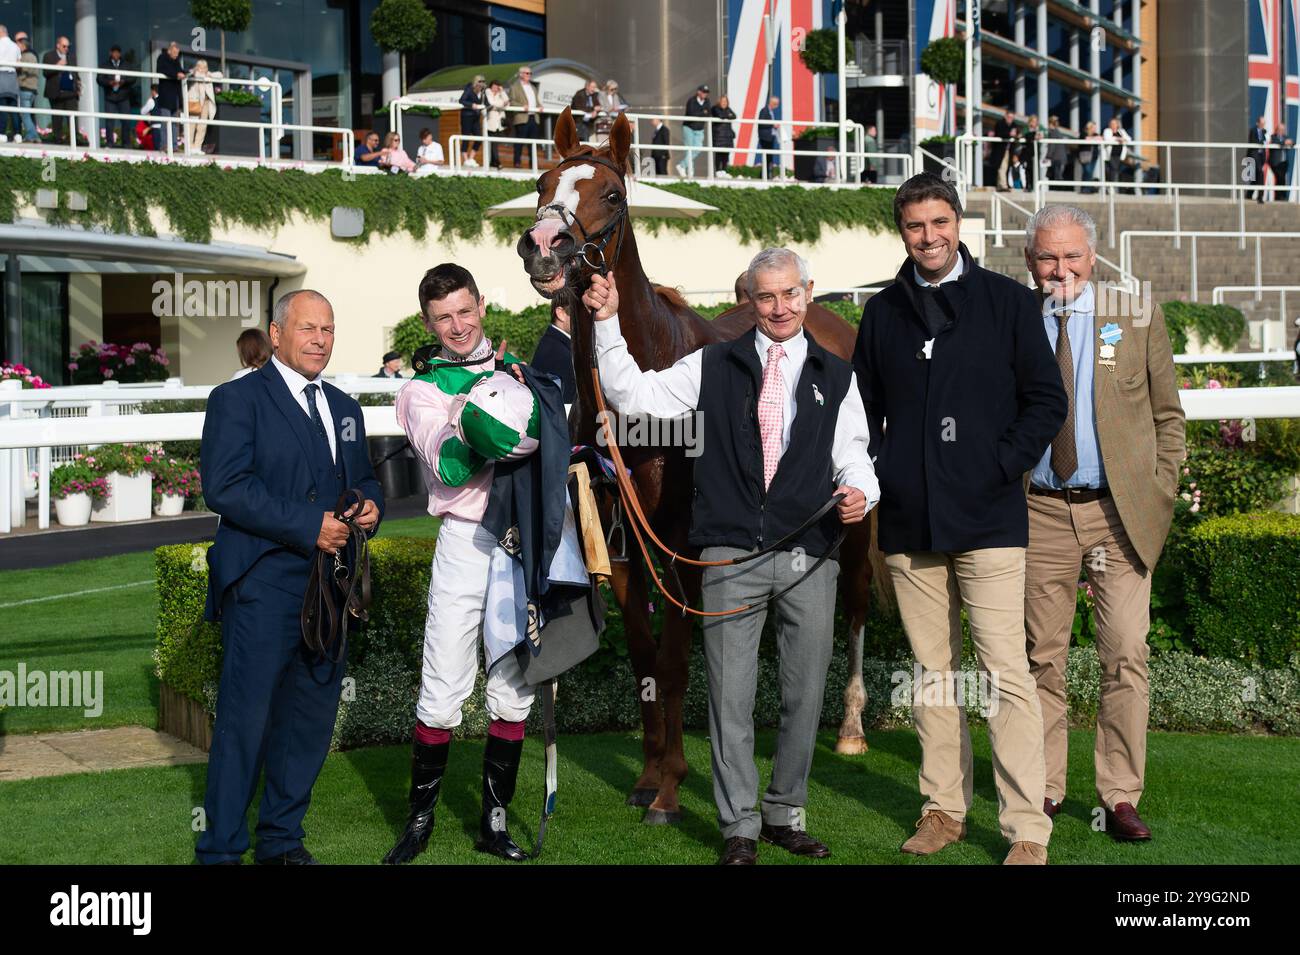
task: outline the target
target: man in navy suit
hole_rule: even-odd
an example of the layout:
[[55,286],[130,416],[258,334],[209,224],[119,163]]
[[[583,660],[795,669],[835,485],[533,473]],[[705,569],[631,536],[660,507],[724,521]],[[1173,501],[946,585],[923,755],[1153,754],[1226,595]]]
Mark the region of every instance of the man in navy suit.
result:
[[383,500],[370,463],[361,408],[355,400],[320,379],[334,346],[334,316],[329,302],[318,292],[303,289],[283,296],[275,305],[270,332],[274,357],[256,372],[217,387],[208,398],[201,449],[201,467],[206,504],[222,518],[210,552],[206,620],[221,620],[224,656],[205,798],[206,824],[195,851],[200,863],[237,865],[250,844],[245,818],[264,766],[267,777],[257,827],[256,861],[262,864],[315,864],[303,844],[303,819],[332,735],[346,659],[322,660],[304,647],[299,620],[310,564],[318,549],[332,554],[348,549],[349,527],[332,515],[336,500],[347,488],[358,488],[367,500],[355,523],[373,535],[382,516]]

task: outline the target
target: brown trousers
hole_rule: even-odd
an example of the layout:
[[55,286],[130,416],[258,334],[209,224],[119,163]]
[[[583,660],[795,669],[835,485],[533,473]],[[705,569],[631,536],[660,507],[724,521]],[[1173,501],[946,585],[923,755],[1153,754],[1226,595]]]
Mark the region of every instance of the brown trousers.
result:
[[1125,801],[1136,807],[1143,791],[1149,699],[1147,663],[1151,577],[1130,544],[1113,501],[1108,497],[1081,504],[1033,494],[1028,496],[1029,524],[1025,597],[1025,623],[1029,661],[1037,686],[1044,722],[1047,796],[1057,801],[1065,797],[1068,737],[1066,667],[1081,563],[1094,593],[1096,646],[1102,669],[1094,758],[1097,796],[1107,809]]
[[[995,706],[988,720],[1001,832],[1010,842],[1025,841],[1047,846],[1053,824],[1043,811],[1044,792],[1043,717],[1024,649],[1025,550],[1021,548],[990,548],[953,553],[922,552],[890,554],[886,557],[907,637],[926,683],[928,674],[959,671],[962,646],[961,607],[965,606],[980,667],[994,680]],[[923,753],[918,783],[926,799],[922,812],[936,808],[961,821],[971,806],[973,791],[972,754],[964,706],[922,705],[913,700],[913,718]]]

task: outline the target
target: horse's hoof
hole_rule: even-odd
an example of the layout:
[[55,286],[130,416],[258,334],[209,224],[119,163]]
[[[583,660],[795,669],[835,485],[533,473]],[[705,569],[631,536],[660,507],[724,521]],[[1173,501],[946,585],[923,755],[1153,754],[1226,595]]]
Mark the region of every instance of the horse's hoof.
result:
[[843,755],[862,755],[868,752],[868,745],[864,737],[840,737],[837,741],[835,748],[835,753]]
[[651,805],[657,796],[657,790],[649,788],[637,788],[632,790],[626,800],[626,805],[638,807],[647,807]]
[[674,825],[679,824],[682,820],[682,813],[679,811],[668,811],[651,808],[646,811],[643,821],[644,824],[653,826],[664,825]]

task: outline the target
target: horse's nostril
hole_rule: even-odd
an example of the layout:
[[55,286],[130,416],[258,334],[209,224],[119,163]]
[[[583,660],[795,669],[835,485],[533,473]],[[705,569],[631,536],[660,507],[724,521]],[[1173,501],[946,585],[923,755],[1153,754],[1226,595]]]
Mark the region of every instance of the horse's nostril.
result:
[[575,242],[573,236],[569,233],[561,230],[551,244],[552,250],[558,252],[566,254],[574,248]]

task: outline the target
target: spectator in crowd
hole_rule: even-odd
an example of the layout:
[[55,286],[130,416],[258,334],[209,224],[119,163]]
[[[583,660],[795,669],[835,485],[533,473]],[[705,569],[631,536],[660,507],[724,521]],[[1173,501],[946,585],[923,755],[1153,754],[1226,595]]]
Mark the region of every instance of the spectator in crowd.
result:
[[[1270,149],[1268,153],[1268,161],[1273,173],[1275,190],[1274,195],[1275,201],[1285,201],[1289,198],[1289,194],[1286,190],[1288,173],[1290,161],[1290,151],[1295,142],[1288,136],[1286,126],[1280,122],[1270,141],[1274,148]],[[1277,187],[1283,187],[1280,191]]]
[[499,144],[494,140],[504,135],[506,110],[509,104],[509,95],[499,79],[492,78],[485,93],[486,110],[485,114],[486,130],[488,137],[492,139],[490,161],[492,168],[500,168]]
[[1026,180],[1025,188],[1032,191],[1035,183],[1043,171],[1038,167],[1042,159],[1041,147],[1036,151],[1036,145],[1043,137],[1043,133],[1040,127],[1037,115],[1030,115],[1027,120],[1026,128],[1023,133],[1023,143],[1021,151],[1022,162],[1025,168]]
[[600,109],[597,115],[594,135],[598,141],[605,141],[618,115],[627,109],[627,105],[620,95],[618,83],[612,79],[608,79],[600,96]]
[[[692,97],[688,99],[685,105],[685,115],[692,117],[710,116],[711,104],[708,97],[709,87],[701,83]],[[683,123],[683,143],[688,147],[697,147],[704,145],[705,139],[705,123],[697,120],[689,120]],[[693,148],[686,151],[684,160],[676,165],[677,171],[682,177],[693,176],[695,172],[694,163],[698,152]]]
[[1121,127],[1119,116],[1112,116],[1102,135],[1104,157],[1106,165],[1106,178],[1113,190],[1120,180],[1122,171],[1130,158],[1128,145],[1132,140],[1128,133]]
[[834,182],[838,180],[838,166],[836,158],[836,150],[832,145],[825,148],[824,154],[817,159],[815,164],[813,181],[824,183]]
[[571,104],[571,108],[580,141],[592,138],[596,116],[601,107],[600,102],[599,85],[595,79],[589,79],[583,88],[574,94]]
[[[155,71],[164,77],[158,83],[153,114],[161,117],[173,117],[181,115],[184,107],[181,92],[181,81],[187,76],[180,60],[180,45],[173,40],[164,51],[159,52],[155,65]],[[177,148],[181,145],[182,130],[180,124],[164,123],[163,135],[170,137]]]
[[354,165],[376,167],[380,166],[380,160],[383,156],[384,152],[380,145],[380,138],[378,133],[371,129],[366,135],[361,143],[357,145],[354,154]]
[[748,269],[740,273],[737,277],[734,284],[734,293],[737,304],[743,304],[750,300],[748,288]]
[[401,145],[400,134],[394,131],[389,131],[384,138],[384,143],[378,163],[380,167],[385,168],[392,174],[403,173],[409,174],[415,170],[416,165]]
[[1054,115],[1049,117],[1048,128],[1045,138],[1049,141],[1046,146],[1046,155],[1049,165],[1048,178],[1052,181],[1059,181],[1067,179],[1067,167],[1069,163],[1069,151],[1065,143],[1059,141],[1069,138],[1066,131],[1061,128],[1059,118]]
[[237,338],[236,345],[241,367],[229,380],[236,380],[260,368],[272,357],[272,346],[268,334],[260,328],[250,328],[243,331]]
[[[1254,148],[1249,153],[1249,157],[1252,161],[1247,168],[1247,176],[1248,182],[1256,187],[1254,193],[1256,200],[1260,203],[1264,202],[1263,191],[1266,175],[1265,170],[1267,163],[1267,157],[1265,147],[1269,142],[1269,136],[1266,126],[1265,117],[1259,116],[1254,127],[1250,130],[1248,141]],[[1247,191],[1247,198],[1251,195]]]
[[210,72],[206,60],[200,59],[195,62],[190,79],[186,86],[187,94],[187,115],[196,121],[187,124],[187,151],[192,152],[200,151],[210,153],[215,151],[215,145],[204,143],[209,121],[216,117],[215,91],[212,80],[222,78],[219,72]]
[[[731,122],[737,118],[736,113],[731,109],[728,96],[722,95],[711,110],[712,117],[724,121],[713,124],[713,146],[730,151],[735,144],[735,132]],[[731,164],[731,155],[727,152],[713,154],[714,169],[723,169]]]
[[[150,150],[157,148],[156,144],[161,140],[161,127],[156,123],[151,123],[146,120],[142,119],[136,123],[135,130],[137,144],[141,149]],[[150,86],[150,96],[141,109],[141,114],[145,116],[151,115],[155,111],[158,92],[157,86]]]
[[[532,79],[532,69],[528,66],[523,66],[518,72],[518,77],[510,87],[509,106],[512,111],[510,121],[514,137],[518,140],[535,139],[539,137],[541,109],[539,93]],[[513,166],[520,167],[523,151],[527,148],[523,142],[516,142],[514,147]],[[532,161],[533,150],[529,147],[530,161],[530,168],[534,168]]]
[[434,136],[432,130],[426,127],[421,129],[419,135],[421,144],[418,149],[415,162],[414,175],[419,176],[428,174],[438,167],[445,165],[445,158],[443,148]]
[[[874,123],[867,126],[863,144],[864,152],[871,153],[880,151],[877,127]],[[877,184],[878,171],[872,158],[865,158],[865,165],[862,175],[861,180],[872,184]]]
[[[1005,175],[1007,189],[1014,191],[1024,191],[1027,187],[1026,165],[1022,160],[1022,153],[1018,150],[1011,153]],[[1016,139],[1012,139],[1013,144],[1020,141]]]
[[986,171],[986,180],[992,180],[999,191],[1007,190],[1006,169],[1013,133],[1017,128],[1014,112],[1008,108],[994,126],[993,131],[994,142],[990,146]]
[[461,151],[461,161],[464,166],[475,167],[479,165],[477,158],[478,143],[469,137],[481,137],[484,112],[486,108],[485,94],[486,80],[480,73],[464,88],[459,101],[462,108],[460,113]]
[[[22,126],[22,136],[26,142],[40,142],[40,131],[34,119],[31,109],[34,104],[39,84],[41,71],[31,67],[25,67],[19,70],[19,103],[24,111],[20,115]],[[21,51],[20,62],[34,64],[39,62],[36,55],[30,48],[30,41],[26,31],[18,31],[14,38]]]
[[[1087,121],[1082,138],[1087,141],[1077,149],[1077,158],[1081,166],[1080,179],[1087,181],[1094,181],[1100,152],[1100,144],[1102,140],[1096,123],[1092,121]],[[1079,190],[1083,193],[1095,194],[1098,190],[1096,186],[1086,186]]]
[[[669,132],[667,127],[661,119],[651,119],[652,130],[651,145],[666,147],[670,144]],[[655,175],[662,176],[667,174],[667,170],[669,153],[667,149],[653,149],[650,154],[653,162]]]
[[[6,26],[0,24],[0,106],[17,108],[19,104],[18,68],[21,58],[21,50],[18,44],[10,38]],[[11,126],[16,141],[21,142],[21,121],[17,112],[2,112],[0,116],[0,142],[8,142]]]
[[[760,150],[771,150],[763,154],[763,162],[767,168],[767,174],[770,179],[780,172],[779,135],[779,126],[774,123],[759,123],[757,137]],[[762,108],[757,116],[759,120],[776,120],[780,101],[779,97],[771,96],[766,107]]]
[[404,360],[400,351],[393,350],[386,353],[383,357],[381,367],[373,377],[391,379],[402,379],[401,369]]
[[[75,108],[80,90],[80,78],[70,71],[47,71],[44,94],[52,109],[61,110],[71,110]],[[58,36],[55,48],[44,55],[43,62],[48,65],[75,66],[76,61],[70,50],[70,40],[65,36]],[[69,125],[67,116],[55,116],[52,124],[57,142],[63,143],[70,142],[68,133]]]
[[[103,89],[104,103],[104,112],[120,115],[122,119],[105,121],[108,146],[130,147],[131,140],[129,134],[130,121],[127,117],[132,112],[130,103],[131,95],[130,83],[118,72],[102,73],[97,76],[97,83]],[[124,64],[121,47],[115,44],[110,48],[108,58],[101,63],[101,68],[105,70],[118,71],[124,68]]]

